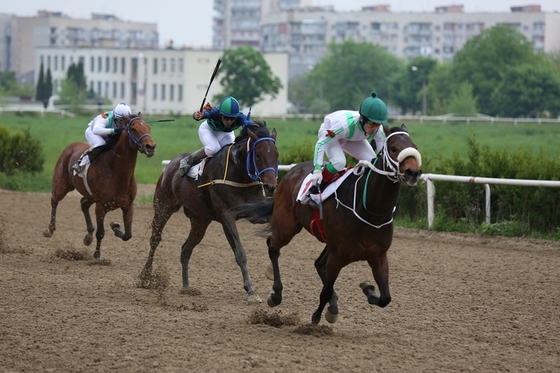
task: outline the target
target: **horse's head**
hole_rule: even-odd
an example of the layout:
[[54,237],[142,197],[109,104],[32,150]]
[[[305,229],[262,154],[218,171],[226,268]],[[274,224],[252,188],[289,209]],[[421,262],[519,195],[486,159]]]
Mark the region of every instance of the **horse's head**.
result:
[[267,127],[265,122],[261,122],[255,121],[254,125],[245,126],[238,138],[247,137],[247,156],[246,167],[248,175],[254,180],[262,183],[264,191],[267,197],[272,197],[277,186],[277,181],[279,157],[279,153],[275,144],[277,133],[274,128],[271,133]]
[[415,144],[409,136],[407,127],[402,123],[401,127],[395,127],[391,128],[386,140],[383,153],[386,166],[390,168],[395,172],[395,176],[398,181],[404,182],[409,186],[415,186],[422,174],[421,165],[421,156]]
[[144,153],[148,157],[152,157],[155,153],[156,145],[151,136],[151,129],[149,125],[144,121],[142,117],[139,112],[139,116],[135,116],[127,117],[126,120],[125,131],[129,139],[129,144],[133,143],[141,153]]

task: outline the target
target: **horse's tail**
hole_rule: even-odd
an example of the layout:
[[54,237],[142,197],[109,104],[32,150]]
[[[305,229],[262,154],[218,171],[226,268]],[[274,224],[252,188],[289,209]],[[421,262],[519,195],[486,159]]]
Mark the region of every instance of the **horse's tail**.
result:
[[236,219],[246,219],[253,224],[265,224],[270,223],[272,217],[274,200],[272,199],[266,199],[268,200],[257,202],[242,204],[237,206],[232,209],[235,213]]

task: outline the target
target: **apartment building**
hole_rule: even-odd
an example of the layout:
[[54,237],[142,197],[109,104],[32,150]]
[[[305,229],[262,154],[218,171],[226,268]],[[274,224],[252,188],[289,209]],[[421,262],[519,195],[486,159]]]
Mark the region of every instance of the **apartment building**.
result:
[[261,23],[264,17],[271,13],[278,12],[287,12],[298,7],[308,5],[312,0],[214,0],[214,6],[215,16],[213,22],[213,48],[220,49],[225,49],[248,45],[258,48],[260,43]]
[[[114,105],[122,101],[127,102],[134,111],[157,114],[174,114],[189,115],[199,109],[217,60],[223,55],[222,50],[187,49],[130,49],[98,47],[82,47],[74,48],[62,47],[39,47],[35,49],[34,70],[37,78],[42,62],[45,70],[50,68],[53,81],[53,91],[58,92],[70,64],[82,62],[88,86],[99,96],[110,100]],[[256,118],[286,114],[287,105],[287,90],[288,54],[284,52],[263,53],[265,60],[271,68],[273,74],[279,78],[283,86],[276,98],[267,97],[264,101],[255,105],[252,109],[252,116]],[[208,97],[208,101],[215,94],[223,90],[217,78],[212,84]],[[246,113],[248,108],[242,108]],[[219,102],[210,102],[215,105]]]
[[542,13],[539,5],[511,7],[511,13],[464,13],[462,5],[436,7],[433,12],[418,13],[391,12],[389,5],[363,7],[361,11],[345,12],[335,12],[332,7],[304,7],[294,8],[288,11],[270,13],[262,19],[260,35],[260,49],[265,52],[288,52],[290,56],[289,80],[305,72],[325,55],[328,43],[352,39],[359,42],[371,42],[379,45],[397,56],[408,59],[418,56],[432,57],[442,61],[450,61],[456,52],[460,50],[468,40],[486,29],[499,25],[507,25],[516,29],[532,41],[536,52],[548,52],[560,49],[560,13]]
[[80,19],[70,18],[61,12],[39,11],[35,17],[24,17],[8,14],[0,14],[0,69],[15,71],[17,75],[33,73],[35,58],[35,48],[44,47],[83,47],[118,48],[122,49],[133,48],[158,48],[159,42],[157,23],[125,22],[112,15],[102,14],[92,14],[90,19]]

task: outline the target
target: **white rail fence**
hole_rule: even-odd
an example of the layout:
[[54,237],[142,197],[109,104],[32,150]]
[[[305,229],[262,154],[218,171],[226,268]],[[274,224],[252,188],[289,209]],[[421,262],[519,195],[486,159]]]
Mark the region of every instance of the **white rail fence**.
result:
[[[429,230],[433,227],[435,215],[434,209],[436,190],[433,181],[440,181],[466,183],[483,184],[485,189],[485,219],[486,223],[491,224],[491,219],[490,215],[491,207],[491,195],[490,184],[501,185],[539,187],[560,187],[560,181],[536,180],[514,179],[491,178],[468,176],[429,174],[422,175],[421,180],[426,183],[427,193],[428,223]],[[279,165],[279,171],[288,171],[297,164]],[[162,169],[163,171],[170,161],[165,159],[162,163]]]

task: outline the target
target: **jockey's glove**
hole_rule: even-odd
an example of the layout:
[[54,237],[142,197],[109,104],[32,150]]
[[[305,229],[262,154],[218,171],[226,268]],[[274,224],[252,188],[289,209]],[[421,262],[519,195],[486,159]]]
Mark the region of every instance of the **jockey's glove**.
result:
[[314,170],[311,179],[311,180],[314,186],[319,186],[323,179],[322,172],[322,170]]

